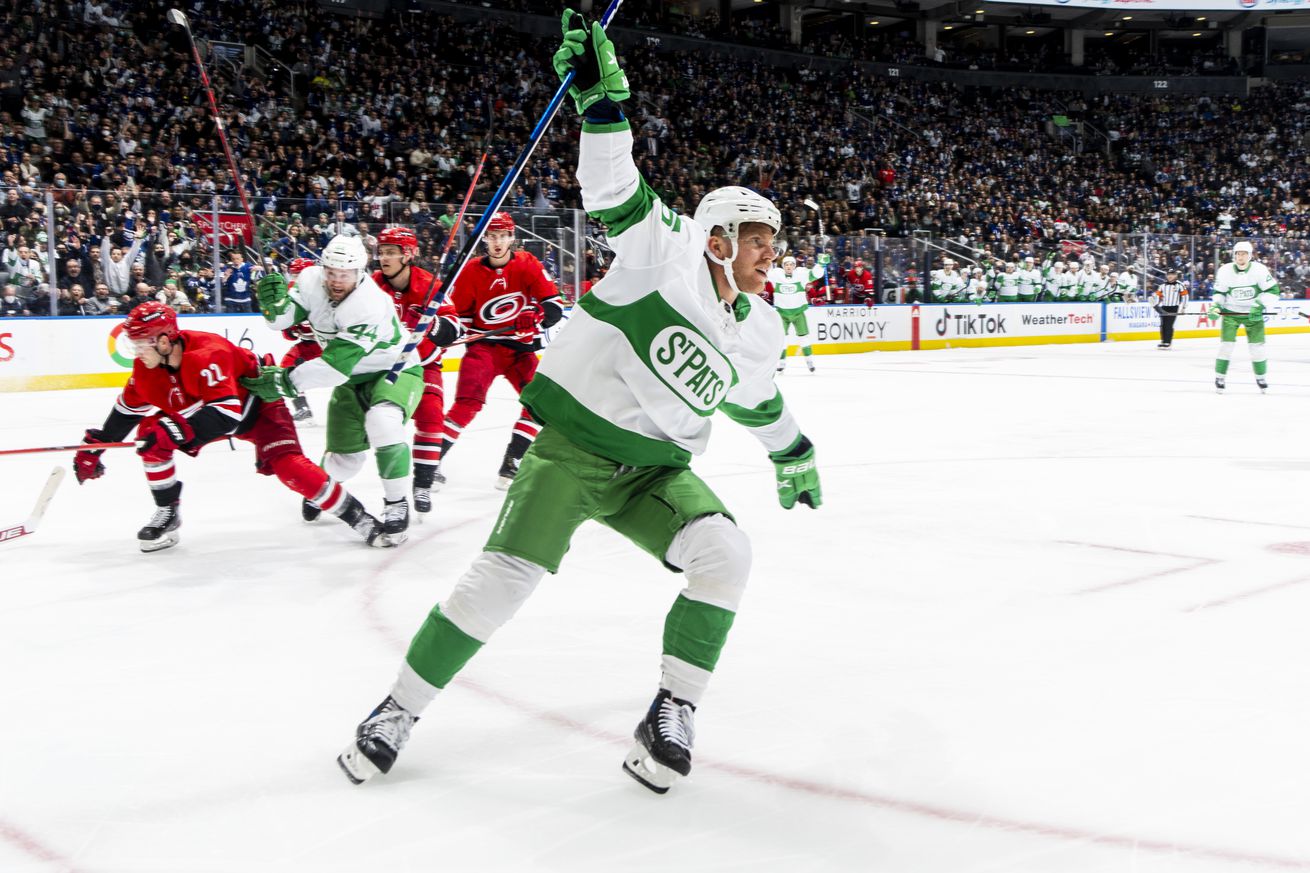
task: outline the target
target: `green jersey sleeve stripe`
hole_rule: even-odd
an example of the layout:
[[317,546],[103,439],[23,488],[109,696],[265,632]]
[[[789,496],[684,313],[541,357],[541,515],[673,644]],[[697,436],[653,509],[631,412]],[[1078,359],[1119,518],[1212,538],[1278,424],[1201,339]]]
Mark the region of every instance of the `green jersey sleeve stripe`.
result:
[[625,201],[617,206],[602,209],[589,213],[594,218],[607,226],[609,236],[617,236],[640,222],[650,214],[657,196],[643,178],[638,176],[638,189]]
[[753,428],[768,425],[776,422],[781,415],[784,408],[784,402],[781,393],[775,389],[774,396],[752,408],[745,407],[725,401],[719,408],[733,421],[744,426]]
[[324,349],[322,357],[332,368],[345,376],[349,377],[357,364],[368,354],[369,350],[349,341],[341,339],[332,339]]
[[524,389],[520,399],[536,419],[558,429],[568,439],[587,451],[629,466],[642,467],[648,466],[689,467],[691,452],[673,443],[655,439],[624,429],[603,418],[581,404],[560,385],[538,372]]

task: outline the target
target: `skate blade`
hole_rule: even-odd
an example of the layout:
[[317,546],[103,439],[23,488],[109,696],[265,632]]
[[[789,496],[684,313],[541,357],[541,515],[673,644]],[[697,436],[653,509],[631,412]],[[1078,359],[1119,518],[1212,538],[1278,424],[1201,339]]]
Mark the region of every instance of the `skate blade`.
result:
[[677,772],[654,761],[647,749],[638,742],[629,753],[623,764],[623,770],[635,780],[650,790],[661,795],[666,794],[679,775]]
[[391,534],[380,534],[372,541],[368,544],[376,548],[389,548],[397,546],[407,541],[408,537],[407,531]]
[[139,540],[140,550],[145,553],[150,553],[166,549],[176,545],[181,541],[176,532],[168,532],[156,540],[151,541]]
[[359,750],[358,746],[353,743],[337,757],[337,762],[342,771],[351,782],[356,785],[362,784],[382,771],[375,765]]

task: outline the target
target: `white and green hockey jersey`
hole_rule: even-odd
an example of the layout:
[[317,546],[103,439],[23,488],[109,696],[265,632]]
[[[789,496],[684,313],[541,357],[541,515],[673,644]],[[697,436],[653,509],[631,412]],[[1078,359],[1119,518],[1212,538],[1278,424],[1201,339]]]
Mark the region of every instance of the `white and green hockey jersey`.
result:
[[[391,369],[401,354],[409,336],[399,319],[392,298],[380,289],[371,278],[367,278],[339,304],[333,305],[327,294],[323,266],[311,266],[301,272],[289,293],[291,304],[269,323],[276,329],[285,329],[307,321],[323,351],[322,357],[302,364],[291,371],[291,382],[300,390],[367,381]],[[405,367],[418,366],[417,354],[412,351]]]
[[961,299],[967,284],[964,276],[954,269],[948,270],[942,269],[932,271],[930,275],[930,287],[935,298],[942,300],[951,301]]
[[808,267],[796,266],[789,277],[782,268],[775,267],[768,272],[767,280],[774,285],[773,298],[773,307],[790,313],[808,308],[808,298],[805,290],[808,284],[823,278],[824,272],[822,266]]
[[1031,269],[1021,268],[1015,272],[1018,277],[1018,293],[1022,296],[1034,296],[1042,289],[1042,272],[1035,267]]
[[1005,271],[997,274],[998,298],[1000,302],[1014,302],[1018,300],[1019,290],[1019,275],[1017,271]]
[[1216,274],[1214,282],[1213,301],[1225,311],[1243,313],[1249,312],[1253,303],[1258,300],[1266,308],[1278,299],[1278,283],[1262,262],[1251,260],[1244,271],[1231,262],[1221,265]]
[[1123,299],[1127,299],[1131,296],[1136,294],[1137,290],[1137,284],[1135,275],[1131,271],[1125,270],[1120,272],[1114,280],[1113,289],[1113,293],[1123,296]]
[[631,155],[633,140],[627,120],[613,124],[583,123],[577,176],[587,212],[608,226],[607,240],[617,255],[606,276],[579,301],[570,320],[545,351],[538,370],[520,397],[535,417],[590,452],[632,466],[685,466],[706,447],[716,409],[749,428],[769,451],[784,451],[796,443],[801,433],[772,380],[784,341],[781,316],[754,296],[742,293],[730,308],[718,297],[704,253],[709,230],[664,205],[640,175]]

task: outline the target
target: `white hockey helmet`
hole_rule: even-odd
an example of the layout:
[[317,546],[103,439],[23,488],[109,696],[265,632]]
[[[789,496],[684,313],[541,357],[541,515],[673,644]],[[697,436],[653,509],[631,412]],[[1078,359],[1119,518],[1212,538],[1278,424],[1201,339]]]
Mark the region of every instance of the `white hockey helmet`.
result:
[[1253,245],[1248,241],[1243,240],[1236,243],[1233,247],[1233,254],[1240,252],[1245,252],[1249,254],[1253,254]]
[[776,233],[781,230],[782,223],[780,211],[765,197],[749,189],[738,186],[726,186],[714,190],[705,195],[696,207],[694,220],[708,231],[721,226],[727,239],[735,241],[741,224],[752,222],[764,223]]
[[361,239],[357,236],[337,235],[331,239],[322,251],[319,260],[320,264],[326,268],[349,270],[350,269],[363,270],[367,268],[369,257],[366,249]]
[[782,266],[785,268],[789,266],[794,267],[797,265],[797,261],[795,257],[788,255],[782,259]]

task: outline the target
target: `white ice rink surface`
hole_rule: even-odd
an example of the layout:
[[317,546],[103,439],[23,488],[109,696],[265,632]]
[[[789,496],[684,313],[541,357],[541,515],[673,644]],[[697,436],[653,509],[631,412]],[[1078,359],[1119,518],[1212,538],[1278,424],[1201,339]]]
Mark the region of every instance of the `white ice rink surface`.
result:
[[[178,465],[184,482],[182,545],[152,556],[139,553],[134,535],[153,510],[135,455],[112,451],[106,477],[79,487],[69,476],[38,533],[0,547],[0,872],[160,873],[286,871],[887,871],[897,873],[1310,870],[1310,445],[1310,337],[1270,337],[1272,392],[1258,395],[1242,342],[1225,397],[1211,388],[1214,341],[1181,341],[1168,353],[1142,343],[820,357],[813,377],[795,359],[780,385],[818,452],[826,502],[820,511],[779,509],[769,461],[748,434],[721,416],[709,453],[694,465],[734,511],[756,547],[747,597],[697,721],[696,770],[660,798],[620,772],[632,729],[656,689],[662,620],[680,581],[604,527],[584,526],[563,565],[425,714],[391,775],[354,788],[333,763],[360,720],[386,693],[412,633],[479,549],[501,501],[491,486],[517,408],[503,383],[450,457],[436,514],[396,551],[367,550],[335,524],[302,525],[295,495],[251,471],[252,449],[214,446]],[[104,419],[114,390],[0,395],[0,448],[69,443]],[[49,469],[71,455],[0,457],[0,527],[23,520]],[[371,468],[352,484],[375,510],[382,499]],[[302,431],[311,457],[322,449],[323,429]]]

